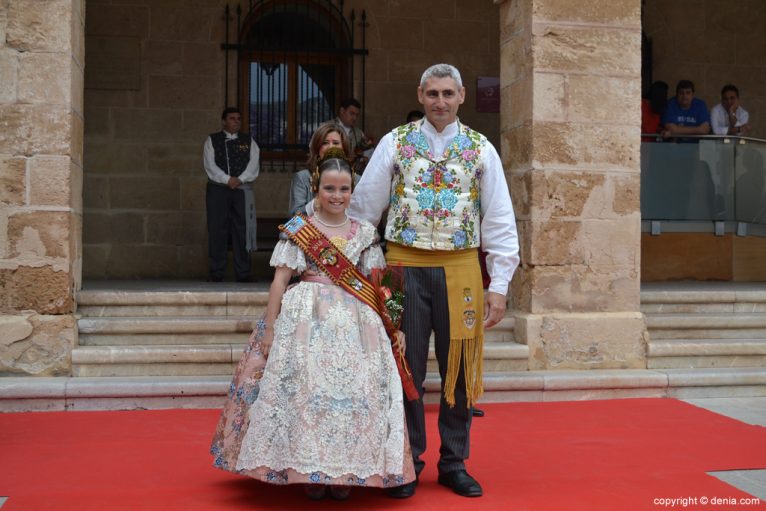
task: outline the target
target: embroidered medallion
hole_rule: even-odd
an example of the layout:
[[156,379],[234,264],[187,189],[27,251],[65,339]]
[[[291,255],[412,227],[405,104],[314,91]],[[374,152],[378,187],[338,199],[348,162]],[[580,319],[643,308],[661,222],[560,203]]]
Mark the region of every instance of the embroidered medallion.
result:
[[337,254],[337,249],[333,247],[327,247],[320,250],[319,256],[321,263],[328,266],[332,266],[336,265],[338,261]]
[[357,291],[359,291],[363,288],[363,284],[355,277],[352,275],[348,277],[346,281],[348,285],[349,285]]
[[476,320],[476,315],[474,307],[472,305],[473,298],[472,297],[472,293],[470,288],[463,288],[463,299],[466,305],[465,305],[463,313],[463,322],[466,327],[470,329],[474,327]]

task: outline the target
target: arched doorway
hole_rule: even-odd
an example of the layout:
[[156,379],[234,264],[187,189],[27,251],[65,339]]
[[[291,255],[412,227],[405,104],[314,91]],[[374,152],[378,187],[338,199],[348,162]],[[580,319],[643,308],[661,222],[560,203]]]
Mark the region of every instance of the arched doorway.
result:
[[327,0],[317,1],[303,0],[293,1],[268,0],[254,3],[238,30],[239,43],[228,47],[237,50],[237,98],[245,121],[262,151],[262,165],[266,170],[290,167],[305,160],[309,140],[317,126],[335,116],[337,104],[345,97],[355,95],[355,55],[362,55],[361,64],[356,66],[363,89],[364,57],[366,50],[354,48],[354,11],[349,12],[350,23],[342,11],[342,6]]

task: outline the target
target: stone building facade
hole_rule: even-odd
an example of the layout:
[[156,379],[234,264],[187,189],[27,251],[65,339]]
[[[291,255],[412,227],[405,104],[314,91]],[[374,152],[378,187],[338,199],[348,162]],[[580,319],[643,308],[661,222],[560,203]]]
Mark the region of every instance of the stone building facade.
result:
[[[195,0],[5,0],[0,3],[0,268],[0,374],[65,375],[70,371],[69,353],[76,343],[75,294],[85,278],[193,277],[205,274],[204,174],[200,163],[203,137],[218,128],[224,93],[221,14],[224,3]],[[640,246],[639,175],[642,2],[657,51],[668,42],[668,4],[691,6],[682,1],[590,0],[574,5],[567,0],[349,0],[344,8],[367,11],[366,129],[378,137],[400,122],[409,109],[417,108],[415,87],[423,68],[436,61],[450,61],[461,69],[469,94],[460,119],[488,136],[500,148],[517,213],[523,263],[511,286],[517,338],[530,346],[530,369],[645,368],[645,322],[640,310]],[[256,183],[260,216],[278,218],[283,215],[289,172],[265,170]],[[476,112],[475,87],[478,76],[501,76],[501,111],[499,115]],[[656,59],[655,77],[673,81],[674,59],[685,59],[704,75],[718,68],[690,50]],[[762,108],[755,83],[744,81],[742,87],[754,118]],[[723,0],[694,3],[707,21],[722,9]],[[716,25],[724,42],[740,44],[733,26]],[[707,77],[701,87],[707,100],[719,85]],[[766,9],[753,0],[748,5],[761,17]],[[674,24],[684,25],[680,11]]]
[[[235,1],[187,2],[89,2],[85,33],[88,62],[85,78],[86,125],[85,171],[84,278],[205,278],[207,271],[205,212],[205,176],[201,161],[201,145],[208,134],[219,129],[225,93],[225,55],[220,46],[225,40],[224,9],[228,2],[234,13]],[[359,69],[363,60],[357,55],[354,96],[364,99],[364,130],[377,139],[402,122],[409,110],[419,108],[415,89],[424,68],[437,61],[451,61],[460,68],[469,91],[467,101],[460,113],[463,121],[499,142],[498,114],[476,112],[476,81],[478,76],[499,76],[498,7],[490,1],[384,1],[345,1],[344,14],[356,13],[356,46],[361,46],[361,10],[366,13],[365,47],[369,53],[366,58],[364,92]],[[258,218],[282,221],[286,216],[291,172],[304,161],[271,167],[266,160],[255,187]],[[236,56],[229,55],[229,103],[236,101]],[[453,43],[453,35],[461,33],[460,44]],[[274,232],[261,229],[266,237]],[[246,12],[248,2],[240,2]]]
[[83,124],[84,31],[85,1],[7,1],[0,3],[0,180],[0,374],[67,375],[71,371],[70,353],[76,342],[74,293],[81,286],[82,228]]

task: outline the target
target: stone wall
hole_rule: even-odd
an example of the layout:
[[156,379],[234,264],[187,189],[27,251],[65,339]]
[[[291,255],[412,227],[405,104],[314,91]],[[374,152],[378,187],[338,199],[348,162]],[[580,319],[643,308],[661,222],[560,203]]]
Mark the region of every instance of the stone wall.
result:
[[511,186],[518,222],[522,264],[512,286],[513,307],[517,312],[515,337],[530,346],[530,369],[645,368],[645,324],[640,309],[640,222],[639,199],[640,175],[640,0],[592,0],[576,11],[566,0],[507,0],[501,3],[501,40],[502,155]]
[[673,95],[678,79],[690,79],[695,83],[696,95],[705,101],[709,108],[720,102],[720,90],[725,83],[733,83],[739,88],[742,106],[749,112],[754,129],[753,136],[766,139],[766,61],[764,57],[766,53],[766,3],[761,0],[717,0],[691,1],[644,0],[643,29],[653,46],[653,79],[667,81]]
[[[205,176],[201,161],[201,149],[205,136],[219,128],[224,95],[224,60],[220,45],[224,38],[222,15],[225,1],[171,0],[160,2],[89,1],[85,43],[89,63],[86,70],[84,268],[85,278],[201,278],[207,274],[205,202]],[[499,114],[477,113],[475,92],[477,76],[499,76],[498,7],[490,0],[346,0],[344,9],[367,12],[366,107],[364,113],[365,130],[377,138],[404,121],[407,112],[420,106],[415,92],[422,70],[436,61],[449,61],[461,68],[468,97],[460,112],[463,121],[486,134],[495,142],[499,141]],[[260,218],[282,219],[286,214],[290,171],[270,171],[265,168],[255,185],[257,210]],[[230,99],[235,95],[234,59],[230,61]],[[362,88],[358,73],[354,93],[360,97]]]
[[70,373],[70,352],[76,341],[73,314],[75,310],[74,293],[80,284],[81,246],[83,124],[84,2],[80,0],[7,0],[0,3],[0,179],[0,374],[61,375]]

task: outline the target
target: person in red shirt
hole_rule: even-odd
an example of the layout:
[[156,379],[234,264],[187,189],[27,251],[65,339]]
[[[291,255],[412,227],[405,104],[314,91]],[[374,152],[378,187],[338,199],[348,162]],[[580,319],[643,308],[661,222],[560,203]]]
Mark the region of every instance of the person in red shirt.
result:
[[[659,134],[663,128],[661,120],[667,104],[668,84],[663,81],[656,81],[651,85],[647,94],[642,100],[641,106],[642,108],[642,115],[641,134]],[[644,137],[641,141],[654,141],[655,137]]]

